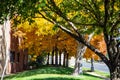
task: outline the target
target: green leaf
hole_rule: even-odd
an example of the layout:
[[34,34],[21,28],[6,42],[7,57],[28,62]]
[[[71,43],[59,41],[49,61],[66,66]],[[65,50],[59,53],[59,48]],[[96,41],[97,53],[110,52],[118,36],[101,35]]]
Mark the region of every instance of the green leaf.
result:
[[56,25],[54,25],[52,29],[55,31],[58,30],[58,26]]

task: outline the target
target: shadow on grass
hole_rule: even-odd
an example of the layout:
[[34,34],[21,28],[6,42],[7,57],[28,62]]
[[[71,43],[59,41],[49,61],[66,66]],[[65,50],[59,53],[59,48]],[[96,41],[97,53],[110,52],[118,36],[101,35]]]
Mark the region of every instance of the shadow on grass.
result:
[[79,79],[67,78],[55,77],[57,78],[50,78],[38,79],[39,78],[33,79],[29,79],[32,80],[81,80],[83,79]]
[[38,74],[66,74],[67,75],[72,73],[73,71],[73,69],[72,68],[58,67],[40,67],[42,68],[31,70],[26,71],[13,75],[5,77],[10,79],[14,77],[19,77],[17,78],[22,77],[26,77]]

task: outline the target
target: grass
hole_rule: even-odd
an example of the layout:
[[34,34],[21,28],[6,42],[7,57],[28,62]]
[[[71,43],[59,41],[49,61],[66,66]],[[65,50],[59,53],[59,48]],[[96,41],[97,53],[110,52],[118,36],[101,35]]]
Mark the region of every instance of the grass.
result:
[[105,77],[108,78],[110,77],[109,73],[105,72],[103,72],[96,70],[95,73]]
[[[109,78],[110,76],[108,72],[104,72],[97,70],[96,69],[93,73],[97,74],[103,77]],[[90,72],[90,69],[88,68],[83,68],[82,67],[83,71],[87,72],[86,71]]]
[[24,71],[25,72],[20,72],[20,73],[9,76],[7,76],[3,79],[6,80],[104,80],[96,76],[84,73],[81,75],[77,76],[73,76],[71,75],[73,71],[73,68],[69,68],[57,67],[40,67],[42,68],[32,70]]

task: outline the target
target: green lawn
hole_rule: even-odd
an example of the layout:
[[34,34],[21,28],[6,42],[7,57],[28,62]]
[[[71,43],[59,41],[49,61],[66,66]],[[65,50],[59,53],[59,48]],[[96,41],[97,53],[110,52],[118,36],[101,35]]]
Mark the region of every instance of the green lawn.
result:
[[17,74],[5,77],[4,80],[104,80],[100,78],[93,75],[88,74],[84,73],[81,75],[77,76],[73,76],[71,75],[73,70],[73,68],[69,68],[57,67],[42,67],[38,69],[25,71]]
[[[110,77],[109,72],[104,72],[97,70],[93,71],[95,72],[91,72],[99,75],[101,75],[103,77],[109,78]],[[90,68],[82,68],[83,71],[87,71],[90,72]]]

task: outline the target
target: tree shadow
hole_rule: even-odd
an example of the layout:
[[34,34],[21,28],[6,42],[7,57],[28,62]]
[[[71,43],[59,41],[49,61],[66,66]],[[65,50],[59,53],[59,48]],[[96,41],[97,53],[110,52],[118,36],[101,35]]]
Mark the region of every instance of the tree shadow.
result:
[[29,79],[32,80],[81,80],[83,79],[79,79],[67,78],[56,77],[54,78],[49,78],[39,79],[37,78],[33,79]]

